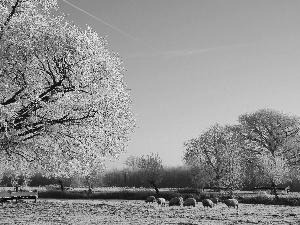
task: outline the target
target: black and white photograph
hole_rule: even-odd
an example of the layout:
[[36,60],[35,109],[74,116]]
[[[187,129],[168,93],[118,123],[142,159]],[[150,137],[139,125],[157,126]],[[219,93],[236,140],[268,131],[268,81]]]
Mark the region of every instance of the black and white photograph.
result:
[[150,225],[240,225],[253,224],[300,225],[300,0],[0,0],[0,224],[41,225],[69,224]]

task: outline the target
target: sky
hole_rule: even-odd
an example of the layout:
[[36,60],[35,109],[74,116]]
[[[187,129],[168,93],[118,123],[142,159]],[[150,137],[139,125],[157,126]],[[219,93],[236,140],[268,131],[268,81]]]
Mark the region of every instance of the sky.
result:
[[72,21],[84,30],[89,26],[101,36],[107,38],[110,51],[117,52],[122,58],[125,69],[124,79],[128,86],[133,103],[132,110],[136,117],[138,127],[131,136],[127,152],[121,155],[119,159],[106,163],[109,169],[125,167],[124,162],[130,155],[139,156],[158,153],[164,166],[181,166],[184,152],[183,142],[199,137],[206,129],[215,124],[237,124],[239,115],[252,112],[264,108],[271,108],[300,117],[300,0],[153,0],[58,0],[59,10],[67,15],[67,20]]

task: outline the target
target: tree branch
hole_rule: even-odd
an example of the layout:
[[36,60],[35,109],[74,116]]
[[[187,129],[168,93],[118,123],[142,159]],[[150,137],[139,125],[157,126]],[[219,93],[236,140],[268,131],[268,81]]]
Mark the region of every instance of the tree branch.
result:
[[24,91],[25,88],[23,87],[15,93],[12,97],[6,100],[7,101],[0,103],[3,105],[7,105],[13,103],[17,101],[17,96]]
[[0,31],[0,40],[1,40],[4,34],[4,29],[8,24],[16,12],[17,7],[19,7],[20,3],[21,5],[22,0],[18,0],[14,3],[16,4],[12,6],[12,10],[8,16],[6,20],[3,24],[3,26],[1,26]]

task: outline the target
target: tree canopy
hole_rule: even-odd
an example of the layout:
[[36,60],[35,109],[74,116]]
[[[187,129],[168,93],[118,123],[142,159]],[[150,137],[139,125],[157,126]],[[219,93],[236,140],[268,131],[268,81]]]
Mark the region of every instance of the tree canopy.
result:
[[249,149],[258,154],[260,154],[266,151],[274,157],[279,154],[279,155],[283,154],[288,157],[292,159],[296,159],[296,155],[300,153],[297,148],[298,140],[297,138],[299,134],[300,128],[300,122],[299,117],[283,113],[276,110],[268,109],[262,109],[252,113],[247,113],[239,116],[239,121],[243,128],[243,132],[241,133],[248,141]]
[[201,188],[208,187],[206,186],[221,188],[225,188],[228,190],[233,190],[241,188],[243,184],[245,176],[245,165],[242,148],[241,149],[242,143],[239,137],[239,126],[222,126],[218,124],[215,124],[197,138],[192,139],[184,143],[185,152],[184,153],[184,161],[186,165],[190,166],[195,185]]
[[47,172],[58,175],[71,175],[74,171],[89,172],[88,163],[101,166],[105,157],[116,157],[126,149],[130,133],[135,127],[135,121],[131,108],[132,103],[124,78],[124,69],[120,58],[117,53],[109,52],[107,41],[90,28],[83,30],[65,20],[63,16],[54,16],[50,11],[58,8],[56,0],[0,0],[0,7],[0,135],[1,157],[2,163],[8,160],[14,161],[24,160],[40,166]]
[[299,136],[300,126],[299,128],[300,122],[299,117],[283,113],[279,111],[271,109],[262,109],[255,112],[243,114],[238,118],[241,125],[241,136],[245,139],[245,144],[244,148],[250,153],[249,155],[254,166],[255,176],[257,183],[268,183],[272,185],[276,194],[275,186],[285,182],[290,181],[294,178],[299,178],[300,152],[299,144],[300,142]]

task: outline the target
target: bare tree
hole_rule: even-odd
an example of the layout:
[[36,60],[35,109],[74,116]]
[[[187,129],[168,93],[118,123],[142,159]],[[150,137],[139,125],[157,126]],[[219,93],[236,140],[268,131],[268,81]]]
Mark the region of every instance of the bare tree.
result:
[[140,158],[136,156],[131,156],[133,155],[129,156],[126,160],[124,164],[129,168],[132,170],[136,170],[138,169],[138,165],[139,161]]
[[159,191],[157,186],[161,181],[163,173],[163,167],[161,158],[158,155],[158,154],[151,153],[151,155],[148,155],[140,157],[138,161],[138,168],[142,171],[143,175],[143,180],[153,186],[156,191],[157,194],[159,194]]

